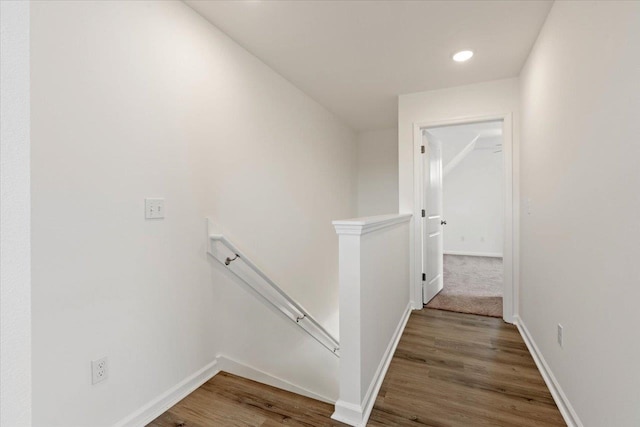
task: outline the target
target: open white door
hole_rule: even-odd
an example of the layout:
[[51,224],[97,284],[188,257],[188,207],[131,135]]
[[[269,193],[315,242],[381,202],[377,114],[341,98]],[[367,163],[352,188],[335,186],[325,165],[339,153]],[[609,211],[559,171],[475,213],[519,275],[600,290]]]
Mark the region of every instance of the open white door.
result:
[[442,156],[442,142],[426,131],[423,131],[424,154],[422,155],[423,163],[423,187],[424,191],[423,198],[423,258],[423,304],[427,303],[443,289],[443,227],[446,223],[443,218],[443,179]]

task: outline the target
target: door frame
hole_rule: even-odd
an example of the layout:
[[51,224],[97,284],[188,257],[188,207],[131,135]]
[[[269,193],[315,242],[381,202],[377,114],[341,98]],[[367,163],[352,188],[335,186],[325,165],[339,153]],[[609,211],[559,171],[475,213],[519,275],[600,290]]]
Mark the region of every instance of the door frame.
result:
[[[469,124],[492,121],[502,121],[503,128],[504,200],[503,266],[504,270],[503,309],[503,320],[509,323],[513,323],[519,307],[518,282],[519,261],[518,257],[519,221],[519,195],[517,189],[518,177],[517,158],[514,154],[518,147],[514,147],[513,122],[513,116],[511,112],[478,116],[460,117],[434,121],[414,122],[413,127],[414,157],[414,217],[422,222],[421,212],[423,208],[424,172],[423,164],[421,160],[422,130],[435,127]],[[422,227],[414,222],[414,244],[412,249],[414,263],[412,267],[414,280],[411,286],[411,293],[414,304],[414,309],[422,309],[422,293],[423,289],[422,274],[423,245]]]

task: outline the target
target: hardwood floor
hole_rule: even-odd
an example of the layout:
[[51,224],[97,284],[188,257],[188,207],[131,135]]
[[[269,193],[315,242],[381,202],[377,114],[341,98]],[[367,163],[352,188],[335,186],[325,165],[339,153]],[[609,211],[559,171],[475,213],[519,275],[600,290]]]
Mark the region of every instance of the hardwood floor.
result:
[[345,426],[330,419],[333,409],[332,405],[239,377],[225,372],[221,372],[148,425],[148,427],[175,427],[181,422],[185,423],[184,427],[237,426],[261,426],[266,427],[280,425],[303,426]]
[[[495,318],[427,309],[412,313],[382,386],[369,421],[369,426],[562,426],[566,425],[516,328]],[[223,426],[267,426],[284,425],[307,426],[339,426],[344,425],[329,419],[334,409],[331,405],[284,391],[225,373],[220,373],[193,393],[152,422],[149,427],[175,427],[178,421],[184,421],[186,427]]]
[[565,424],[533,360],[515,326],[504,323],[501,319],[429,309],[424,309],[411,315],[382,386],[369,421],[370,426],[414,426],[419,425],[442,426],[561,426]]

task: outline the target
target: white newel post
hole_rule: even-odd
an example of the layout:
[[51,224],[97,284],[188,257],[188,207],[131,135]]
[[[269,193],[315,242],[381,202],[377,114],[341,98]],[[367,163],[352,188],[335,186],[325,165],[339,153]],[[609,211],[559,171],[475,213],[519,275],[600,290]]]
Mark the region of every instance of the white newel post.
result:
[[332,418],[353,426],[365,425],[394,351],[410,312],[409,297],[410,284],[409,277],[409,228],[410,214],[400,215],[395,214],[382,216],[337,221],[333,222],[339,238],[339,265],[340,343],[339,396]]

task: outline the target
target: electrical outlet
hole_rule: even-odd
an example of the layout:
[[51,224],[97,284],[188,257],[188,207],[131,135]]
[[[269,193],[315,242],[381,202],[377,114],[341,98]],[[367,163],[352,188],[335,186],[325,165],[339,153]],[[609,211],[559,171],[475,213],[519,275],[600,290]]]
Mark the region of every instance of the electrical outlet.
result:
[[145,219],[160,219],[164,218],[164,198],[145,198]]
[[102,359],[95,360],[91,362],[92,370],[92,384],[96,384],[103,381],[107,379],[108,375],[108,368],[107,357],[100,358]]
[[462,235],[460,238],[461,241],[464,241],[465,239],[464,235],[463,237]]
[[557,341],[560,346],[563,347],[563,326],[560,324],[558,324],[557,327]]

